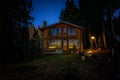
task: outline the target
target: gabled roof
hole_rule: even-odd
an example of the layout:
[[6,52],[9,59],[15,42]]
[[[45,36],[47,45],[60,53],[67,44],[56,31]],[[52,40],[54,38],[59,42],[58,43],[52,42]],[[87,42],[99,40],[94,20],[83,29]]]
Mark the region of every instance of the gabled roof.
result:
[[46,28],[49,28],[53,26],[57,25],[61,23],[67,24],[73,26],[77,28],[79,28],[86,29],[80,26],[69,22],[64,21],[60,21],[58,22],[47,26]]

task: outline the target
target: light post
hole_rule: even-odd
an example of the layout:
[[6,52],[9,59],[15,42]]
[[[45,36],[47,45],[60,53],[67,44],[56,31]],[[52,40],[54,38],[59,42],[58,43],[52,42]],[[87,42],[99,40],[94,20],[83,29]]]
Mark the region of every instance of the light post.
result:
[[95,40],[95,45],[97,49],[97,45],[96,38],[93,36],[91,36],[91,45],[92,49],[94,45],[93,44]]
[[93,40],[96,38],[93,36],[91,36],[91,46],[93,49]]

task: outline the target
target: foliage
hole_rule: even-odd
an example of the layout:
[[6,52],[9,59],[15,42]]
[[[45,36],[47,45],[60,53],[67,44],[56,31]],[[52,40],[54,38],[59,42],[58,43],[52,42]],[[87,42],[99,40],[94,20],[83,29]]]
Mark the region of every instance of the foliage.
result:
[[34,35],[33,33],[33,37],[31,41],[31,55],[33,58],[40,57],[40,56],[42,52],[41,53],[42,49],[40,47],[40,41],[38,33],[39,32],[35,30]]
[[120,26],[119,28],[120,24],[120,14],[119,16],[114,18],[113,21],[113,26],[116,26],[114,27],[115,33],[116,35],[120,35]]
[[[32,10],[32,1],[30,0],[18,0],[20,1],[12,0],[0,0],[0,8],[1,12],[0,17],[0,34],[1,38],[0,39],[1,39],[0,43],[2,48],[1,49],[1,54],[0,54],[3,59],[1,60],[4,62],[10,62],[13,58],[13,61],[17,61],[17,59],[23,58],[27,55],[28,55],[29,50],[28,49],[29,45],[28,30],[29,21],[27,21],[32,19],[32,18],[29,14]],[[8,51],[10,52],[7,52]]]
[[[88,32],[89,33],[85,33],[84,37],[86,37],[90,35],[88,34],[95,35],[96,35],[97,44],[98,42],[99,36],[102,42],[103,41],[105,46],[105,42],[102,40],[104,35],[105,37],[106,37],[108,43],[106,44],[111,44],[106,46],[109,47],[111,45],[113,45],[112,47],[116,46],[114,45],[112,44],[115,44],[114,35],[114,28],[112,20],[114,15],[113,15],[116,10],[120,9],[120,0],[79,0],[78,5],[80,7],[78,7],[75,5],[73,0],[67,0],[65,4],[65,8],[61,10],[60,19],[60,20],[64,20],[72,23],[77,24],[86,28]],[[86,42],[89,42],[87,41],[85,41],[86,44],[90,44]],[[103,32],[104,34],[103,36]],[[88,38],[86,39],[88,40]]]
[[76,46],[74,42],[73,47],[73,53],[76,53]]
[[[82,19],[83,14],[82,17],[80,11],[80,10],[78,6],[76,4],[75,6],[74,0],[66,0],[65,4],[65,8],[62,9],[60,14],[60,18],[59,16],[60,20],[62,20],[67,21],[71,23],[73,23],[79,25],[83,27],[86,27],[86,23],[85,23],[84,19]],[[90,44],[88,43],[87,38],[85,38],[86,40],[85,40],[84,40],[85,44]],[[88,35],[88,33],[85,33],[85,35],[83,37],[87,37]],[[87,32],[86,30],[85,32]]]
[[[84,21],[85,21],[88,26],[89,29],[91,33],[95,34],[99,35],[98,34],[102,32],[102,27],[104,20],[104,16],[106,16],[108,20],[109,19],[113,16],[113,14],[116,9],[120,8],[119,4],[120,4],[119,0],[79,0],[79,4],[81,16]],[[110,22],[109,22],[110,24],[112,23]],[[111,5],[111,9],[110,7]],[[111,14],[112,11],[112,15]]]
[[73,0],[69,1],[71,0],[66,0],[65,7],[65,8],[61,10],[60,17],[59,16],[60,20],[62,20],[66,21],[76,24],[78,24],[78,21],[77,20],[79,16],[79,10],[77,6],[75,4]]
[[107,61],[107,59],[111,59],[111,51],[109,50],[103,50],[105,51],[96,52],[92,54],[92,58],[96,59],[97,60],[102,60],[100,61],[104,60],[102,61]]

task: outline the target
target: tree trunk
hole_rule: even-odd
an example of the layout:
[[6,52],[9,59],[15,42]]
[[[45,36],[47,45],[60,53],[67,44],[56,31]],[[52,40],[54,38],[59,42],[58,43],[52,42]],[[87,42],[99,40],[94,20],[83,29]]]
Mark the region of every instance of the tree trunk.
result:
[[103,32],[102,30],[103,42],[104,47],[106,50],[106,41],[105,30],[104,21],[103,24]]

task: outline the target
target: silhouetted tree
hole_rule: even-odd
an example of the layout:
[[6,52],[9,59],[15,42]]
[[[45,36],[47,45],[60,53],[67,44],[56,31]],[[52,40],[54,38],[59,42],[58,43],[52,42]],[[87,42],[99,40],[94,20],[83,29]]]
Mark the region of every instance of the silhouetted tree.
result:
[[119,9],[120,9],[120,0],[108,0],[110,1],[106,0],[106,5],[105,10],[106,8],[106,13],[107,21],[106,19],[107,26],[106,24],[105,28],[107,39],[107,46],[110,47],[115,47],[116,45],[115,37],[115,33],[113,23],[113,16],[115,15],[113,15],[116,10]]
[[79,5],[80,9],[81,17],[85,23],[86,25],[87,23],[87,28],[88,28],[90,33],[93,34],[98,34],[99,35],[102,30],[102,26],[101,28],[104,18],[104,12],[102,4],[103,4],[103,0],[96,0],[98,1],[94,0],[79,0]]
[[65,8],[61,10],[61,13],[59,18],[61,19],[59,20],[62,20],[70,22],[75,24],[79,24],[78,18],[79,16],[79,10],[77,6],[75,5],[74,0],[66,0],[65,4]]
[[115,53],[115,57],[119,58],[120,54],[119,45],[120,47],[120,38],[119,40],[120,32],[120,15],[116,17],[113,19],[113,24],[116,37],[116,44]]
[[120,15],[116,17],[113,19],[113,24],[115,32],[115,35],[120,35]]
[[[120,8],[120,0],[79,0],[79,6],[82,20],[86,23],[84,24],[87,24],[88,27],[87,27],[89,31],[91,34],[96,34],[94,35],[101,36],[101,38],[104,31],[104,29],[106,34],[106,31],[111,30],[110,32],[112,33],[111,35],[113,35],[113,32],[114,31],[113,28],[112,20],[113,14],[116,9]],[[105,17],[107,17],[108,25],[109,25],[108,27],[104,26],[103,26],[105,22],[103,21],[105,21]],[[114,44],[109,44],[112,45]],[[110,40],[112,40],[111,38]],[[98,40],[98,37],[97,38]]]
[[13,0],[0,0],[0,11],[1,9],[0,18],[0,45],[1,47],[0,56],[2,60],[0,61],[5,62],[15,61],[21,57],[25,57],[22,55],[26,55],[27,54],[26,52],[28,44],[28,27],[29,21],[27,21],[32,19],[32,18],[29,14],[32,10],[32,1],[30,0],[17,0],[19,1]]
[[42,53],[41,50],[40,45],[40,41],[38,33],[39,32],[35,30],[34,35],[33,33],[33,38],[31,40],[31,54],[32,58],[36,58],[40,57],[41,53]]

